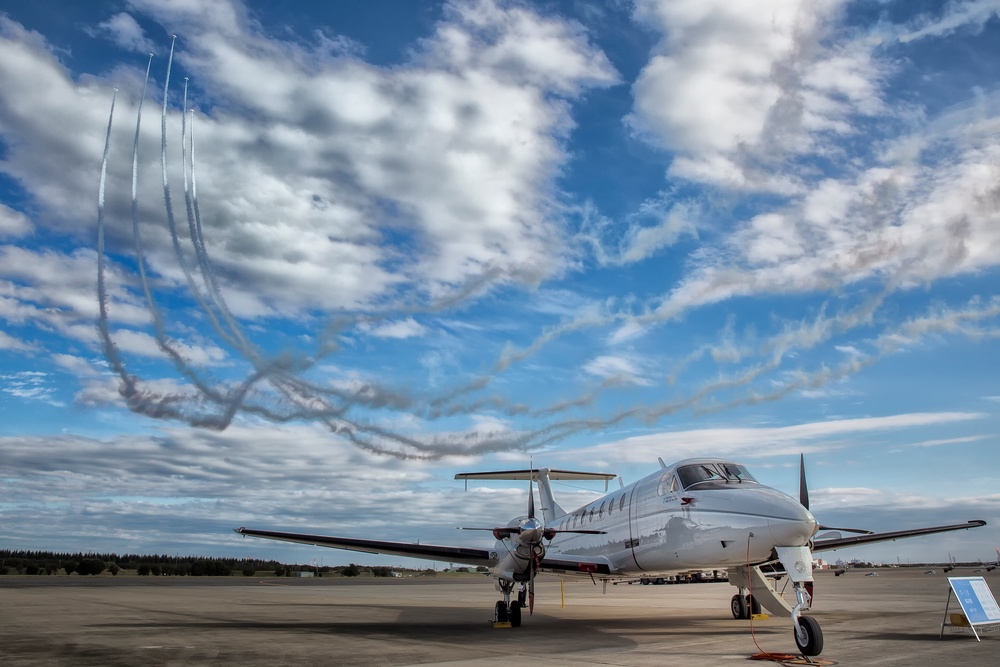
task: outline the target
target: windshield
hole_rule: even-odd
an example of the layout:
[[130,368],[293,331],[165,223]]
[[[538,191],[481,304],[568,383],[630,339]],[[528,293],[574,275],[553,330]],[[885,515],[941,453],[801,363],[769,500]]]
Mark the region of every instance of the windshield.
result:
[[748,472],[744,466],[733,463],[723,463],[721,467],[727,478],[732,480],[756,482],[755,478]]
[[747,482],[756,482],[752,475],[748,472],[744,466],[734,463],[724,462],[726,463],[707,463],[684,466],[678,469],[677,473],[684,488],[689,488],[693,485],[708,482],[736,483]]

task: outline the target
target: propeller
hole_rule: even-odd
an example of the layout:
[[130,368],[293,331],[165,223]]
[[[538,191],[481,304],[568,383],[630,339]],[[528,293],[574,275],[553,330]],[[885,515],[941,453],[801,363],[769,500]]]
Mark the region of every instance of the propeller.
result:
[[[542,521],[537,518],[534,499],[534,470],[532,466],[528,474],[529,487],[527,516],[516,521],[517,525],[490,528],[482,527],[458,527],[459,530],[491,531],[496,540],[508,540],[517,535],[521,559],[526,555],[529,560],[529,567],[527,587],[528,597],[529,615],[533,614],[535,587],[535,576],[540,567],[544,553],[543,540],[550,540],[560,533],[591,534],[606,534],[601,530],[573,529],[562,530],[545,527]],[[527,555],[520,549],[524,547],[528,549]]]

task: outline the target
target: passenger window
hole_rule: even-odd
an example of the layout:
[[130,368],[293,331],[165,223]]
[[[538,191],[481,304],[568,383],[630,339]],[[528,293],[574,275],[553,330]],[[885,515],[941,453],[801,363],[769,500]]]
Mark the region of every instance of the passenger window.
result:
[[620,511],[623,511],[626,499],[626,494],[623,494],[620,501],[619,508]]
[[603,518],[606,504],[607,503],[603,502],[602,503],[599,509],[598,514],[599,518]]
[[594,509],[595,508],[591,507],[589,515],[589,521],[592,522],[593,522],[594,518]]
[[612,513],[616,502],[614,498],[612,498],[608,504],[608,515],[610,516]]

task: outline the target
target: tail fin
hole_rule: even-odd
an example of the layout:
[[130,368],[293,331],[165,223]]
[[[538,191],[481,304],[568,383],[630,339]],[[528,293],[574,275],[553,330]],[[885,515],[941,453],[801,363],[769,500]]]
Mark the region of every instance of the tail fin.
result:
[[555,500],[552,491],[550,481],[550,470],[543,468],[538,471],[538,484],[542,515],[543,519],[545,525],[552,525],[557,519],[566,515],[566,512],[558,504]]

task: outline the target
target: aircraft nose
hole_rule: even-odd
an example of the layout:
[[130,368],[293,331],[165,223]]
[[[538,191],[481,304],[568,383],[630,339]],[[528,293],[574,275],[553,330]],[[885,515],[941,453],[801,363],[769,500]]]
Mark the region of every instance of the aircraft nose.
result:
[[789,498],[786,502],[782,503],[781,509],[768,519],[768,526],[775,544],[781,546],[799,546],[807,544],[817,530],[818,525],[814,517],[809,510],[793,499]]

